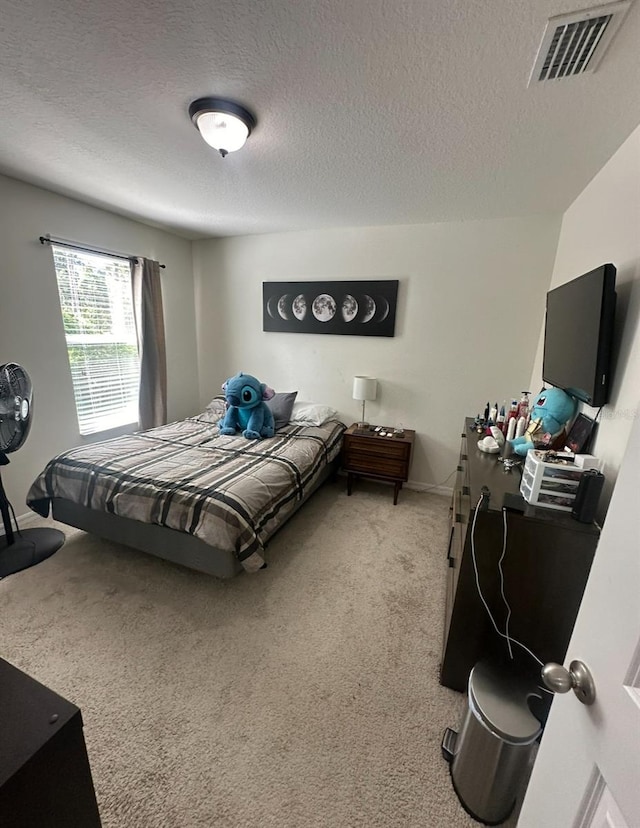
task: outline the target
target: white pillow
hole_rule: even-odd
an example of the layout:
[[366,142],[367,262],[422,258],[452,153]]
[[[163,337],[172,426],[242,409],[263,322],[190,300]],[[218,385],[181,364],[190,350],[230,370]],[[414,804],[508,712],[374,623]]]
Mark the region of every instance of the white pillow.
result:
[[321,426],[328,420],[337,417],[337,410],[329,406],[317,404],[312,402],[296,401],[293,406],[290,422],[299,425],[310,425]]

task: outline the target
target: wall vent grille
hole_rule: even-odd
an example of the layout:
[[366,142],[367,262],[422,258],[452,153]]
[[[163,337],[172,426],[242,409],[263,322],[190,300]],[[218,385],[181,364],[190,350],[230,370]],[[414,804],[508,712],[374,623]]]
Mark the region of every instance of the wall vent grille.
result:
[[548,20],[533,68],[529,80],[529,86],[533,82],[556,80],[595,70],[631,4],[631,0],[626,0],[590,9],[554,17]]

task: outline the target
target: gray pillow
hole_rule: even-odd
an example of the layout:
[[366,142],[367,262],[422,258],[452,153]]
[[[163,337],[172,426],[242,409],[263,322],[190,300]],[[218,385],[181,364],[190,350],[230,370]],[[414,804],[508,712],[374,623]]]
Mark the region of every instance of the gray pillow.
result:
[[271,399],[266,401],[267,406],[271,409],[274,417],[276,430],[288,424],[291,418],[294,403],[298,392],[290,392],[276,393]]

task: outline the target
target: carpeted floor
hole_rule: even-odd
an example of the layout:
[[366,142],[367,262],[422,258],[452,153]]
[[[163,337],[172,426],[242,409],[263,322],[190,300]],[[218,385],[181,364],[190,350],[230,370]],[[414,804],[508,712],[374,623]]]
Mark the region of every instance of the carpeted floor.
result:
[[390,488],[362,481],[349,499],[342,479],[324,486],[273,540],[267,551],[268,569],[223,582],[65,527],[68,542],[51,559],[0,582],[1,656],[79,706],[104,828],[189,828],[195,826],[270,828],[372,828],[392,826],[447,828],[476,825],[459,806],[439,747],[444,728],[461,724],[465,697],[438,685],[438,669],[442,635],[448,498],[405,490],[394,508]]

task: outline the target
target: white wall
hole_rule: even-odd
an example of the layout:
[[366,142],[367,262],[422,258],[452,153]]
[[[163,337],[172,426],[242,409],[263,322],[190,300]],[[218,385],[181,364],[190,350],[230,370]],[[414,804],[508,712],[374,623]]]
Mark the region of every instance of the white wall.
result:
[[[302,232],[199,241],[193,243],[201,406],[213,396],[227,377],[241,370],[253,374],[279,391],[299,390],[299,398],[333,404],[348,424],[359,418],[361,405],[351,399],[352,379],[355,374],[368,374],[379,378],[378,400],[367,404],[367,420],[388,425],[401,424],[418,432],[411,477],[413,484],[426,485],[444,482],[456,466],[463,417],[481,412],[488,400],[500,402],[528,386],[560,225],[560,217],[543,217],[415,226],[391,226]],[[332,280],[400,279],[395,338],[262,332],[262,281],[306,281],[323,279]]]
[[4,485],[18,515],[26,513],[25,498],[31,482],[55,453],[80,443],[51,248],[39,244],[38,236],[47,234],[109,249],[154,258],[167,265],[162,274],[168,369],[168,413],[171,420],[193,414],[198,404],[193,278],[190,241],[0,175],[0,363],[16,362],[24,366],[32,379],[35,395],[35,413],[30,434],[25,444],[10,456],[10,465],[2,469]]
[[[601,519],[605,512],[627,443],[633,419],[639,415],[640,395],[640,126],[595,177],[565,213],[562,224],[551,284],[552,289],[606,262],[612,262],[617,268],[617,296],[612,387],[609,404],[603,409],[593,453],[604,460],[606,482],[601,501]],[[532,388],[541,388],[542,367],[543,321],[535,363],[530,384]],[[583,410],[588,416],[595,417],[596,409],[584,405]]]
[[[597,438],[596,453],[606,459],[607,488],[606,495],[610,494],[623,455],[629,450],[631,462],[637,464],[640,458],[629,439],[640,401],[640,131],[639,127],[585,189],[566,213],[563,221],[552,285],[560,284],[601,263],[611,260],[617,267],[618,302],[616,322],[616,368],[611,402],[603,411],[604,417]],[[549,785],[555,769],[552,750],[557,742],[566,748],[566,741],[557,739],[561,726],[574,715],[579,705],[573,700],[565,707],[553,705],[548,723],[549,733],[543,738],[518,824],[525,826],[548,825],[550,813],[564,825],[570,824],[572,815],[562,818],[563,813],[577,810],[592,758],[578,751],[578,761],[570,763],[569,772],[560,784]],[[590,666],[603,668],[602,653],[580,650],[581,642],[600,646],[608,631],[593,615],[596,593],[600,596],[599,608],[611,605],[623,563],[629,569],[621,551],[630,548],[629,537],[638,542],[633,522],[618,514],[614,525],[605,525],[601,543],[605,542],[601,558],[598,550],[568,653],[571,658],[594,658]],[[606,691],[593,708],[594,714],[582,717],[576,728],[569,727],[574,747],[585,740],[592,746],[592,755],[614,766],[607,758],[618,718],[601,703],[607,695]],[[624,672],[622,653],[631,653],[637,639],[637,622],[634,630],[622,622],[626,615],[612,607],[618,643],[612,675],[619,676]],[[633,475],[622,475],[616,484],[616,497],[638,507],[638,490]],[[632,768],[637,749],[625,750],[625,743],[615,744],[615,756]],[[540,345],[533,377],[541,377],[542,349]],[[637,594],[630,600],[637,619]],[[611,788],[620,780],[615,776],[607,781]],[[629,825],[637,825],[629,811]],[[608,555],[619,540],[616,554]],[[630,739],[636,735],[630,725]],[[634,573],[631,569],[630,582],[634,583]],[[607,659],[606,670],[612,667]]]

